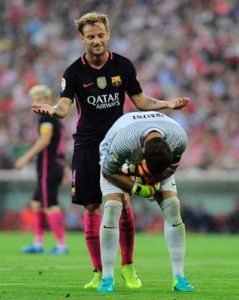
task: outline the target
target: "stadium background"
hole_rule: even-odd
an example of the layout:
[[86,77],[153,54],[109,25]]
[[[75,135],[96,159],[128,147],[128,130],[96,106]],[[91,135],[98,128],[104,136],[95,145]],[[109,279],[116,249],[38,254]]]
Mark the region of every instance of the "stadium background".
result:
[[[189,137],[189,146],[183,157],[177,179],[179,195],[182,201],[182,212],[188,231],[219,232],[239,232],[239,187],[238,183],[239,147],[239,75],[238,71],[239,61],[239,7],[237,1],[210,0],[204,1],[172,0],[168,1],[146,0],[129,0],[107,1],[81,1],[71,0],[62,2],[46,0],[31,1],[27,0],[1,0],[0,5],[0,173],[0,229],[31,231],[31,214],[28,208],[34,182],[34,161],[21,171],[12,170],[14,161],[31,145],[36,137],[36,116],[32,113],[27,92],[34,84],[43,83],[49,85],[58,98],[62,73],[66,67],[84,52],[79,40],[79,36],[73,21],[86,12],[94,10],[108,14],[110,18],[111,38],[110,46],[112,50],[128,57],[134,62],[138,72],[138,77],[146,94],[156,98],[167,99],[184,95],[192,99],[188,107],[178,111],[167,112],[185,128]],[[162,231],[162,217],[156,204],[135,199],[134,204],[136,218],[137,230],[155,233]],[[72,230],[82,230],[82,209],[70,204],[70,187],[66,186],[61,188],[60,199],[65,211],[67,229]],[[72,135],[77,117],[74,105],[70,116],[64,121],[67,129],[67,158],[69,165],[72,153]],[[127,100],[125,107],[125,112],[134,110],[134,106]]]

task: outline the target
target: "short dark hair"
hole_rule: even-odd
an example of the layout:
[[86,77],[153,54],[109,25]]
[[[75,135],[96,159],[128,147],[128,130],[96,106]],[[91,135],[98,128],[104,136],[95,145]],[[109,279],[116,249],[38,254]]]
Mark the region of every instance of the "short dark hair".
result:
[[153,177],[156,177],[160,175],[173,161],[173,154],[169,146],[165,140],[163,138],[159,137],[155,137],[146,142],[145,147],[144,159],[145,158],[147,165],[147,166]]

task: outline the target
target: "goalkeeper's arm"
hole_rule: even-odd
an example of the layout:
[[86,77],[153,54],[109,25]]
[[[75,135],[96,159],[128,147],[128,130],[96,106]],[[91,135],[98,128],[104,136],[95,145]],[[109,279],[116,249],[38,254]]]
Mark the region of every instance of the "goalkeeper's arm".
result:
[[109,175],[103,173],[103,175],[106,179],[110,181],[124,191],[131,194],[134,194],[141,197],[146,198],[152,197],[157,191],[159,187],[148,185],[146,185],[132,181],[129,176],[126,175],[122,173],[118,173]]

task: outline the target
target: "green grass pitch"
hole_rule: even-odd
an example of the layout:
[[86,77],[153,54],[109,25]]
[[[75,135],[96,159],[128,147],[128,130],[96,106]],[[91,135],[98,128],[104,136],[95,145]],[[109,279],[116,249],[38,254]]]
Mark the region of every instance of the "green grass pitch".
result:
[[[197,300],[205,300],[209,299],[216,300],[230,300],[239,299],[239,237],[227,235],[201,235],[187,234],[187,250],[185,266],[185,273],[190,282],[197,287],[197,292],[187,293],[179,293],[171,291],[171,269],[167,251],[162,234],[158,235],[146,235],[140,234],[136,235],[135,256],[135,265],[144,285],[140,290],[131,291],[125,287],[120,275],[120,254],[115,269],[116,290],[115,294],[100,294],[94,291],[84,290],[82,287],[92,276],[90,263],[85,244],[83,235],[75,233],[67,235],[70,252],[68,256],[30,255],[22,254],[20,250],[23,245],[28,245],[32,238],[31,234],[15,233],[0,233],[0,299],[35,300],[85,299],[106,300],[116,299],[125,300],[159,300],[163,299],[170,300]],[[52,236],[48,234],[45,239],[45,248],[49,250],[54,243]]]

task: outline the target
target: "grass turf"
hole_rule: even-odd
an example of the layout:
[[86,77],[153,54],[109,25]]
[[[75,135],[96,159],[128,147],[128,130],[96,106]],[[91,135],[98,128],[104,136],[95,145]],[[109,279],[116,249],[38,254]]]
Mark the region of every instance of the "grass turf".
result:
[[[40,299],[49,300],[70,299],[74,300],[79,299],[112,300],[116,299],[125,300],[158,300],[162,299],[173,300],[189,299],[205,300],[210,299],[214,300],[239,299],[239,288],[237,284],[239,277],[239,258],[238,254],[239,244],[239,236],[221,235],[187,235],[187,251],[185,267],[186,276],[197,289],[197,292],[185,293],[171,292],[171,271],[169,259],[163,236],[137,234],[136,238],[135,255],[135,265],[144,285],[140,290],[130,290],[125,287],[120,275],[120,257],[119,253],[115,273],[116,292],[112,294],[100,294],[94,291],[84,290],[83,285],[90,280],[92,275],[90,263],[85,244],[83,235],[75,233],[67,235],[70,252],[67,256],[33,255],[22,254],[20,250],[22,245],[28,245],[32,237],[30,234],[14,233],[0,233],[0,299],[36,300]],[[45,240],[45,247],[47,251],[54,243],[52,236],[48,234]]]

